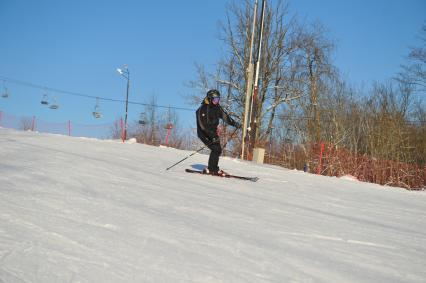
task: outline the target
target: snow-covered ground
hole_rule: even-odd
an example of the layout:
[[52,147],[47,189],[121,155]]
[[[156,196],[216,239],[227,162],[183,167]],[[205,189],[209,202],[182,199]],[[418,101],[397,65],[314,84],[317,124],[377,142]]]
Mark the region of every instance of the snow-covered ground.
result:
[[343,179],[325,177],[221,157],[220,166],[231,173],[260,177],[258,183],[185,173],[184,167],[199,168],[207,162],[208,155],[198,154],[168,171],[164,169],[191,153],[187,151],[133,144],[0,129],[0,282],[255,282],[426,282],[426,194]]

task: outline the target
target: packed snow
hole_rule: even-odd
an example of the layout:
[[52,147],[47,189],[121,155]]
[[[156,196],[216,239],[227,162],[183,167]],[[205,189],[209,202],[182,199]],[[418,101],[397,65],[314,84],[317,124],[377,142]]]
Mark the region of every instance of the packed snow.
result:
[[184,168],[200,169],[207,163],[208,155],[197,154],[166,172],[167,167],[192,153],[171,148],[21,131],[0,128],[0,282],[284,282],[426,282],[426,193],[359,182],[349,178],[339,179],[222,157],[219,165],[226,171],[240,175],[257,176],[261,179],[256,182],[185,173]]

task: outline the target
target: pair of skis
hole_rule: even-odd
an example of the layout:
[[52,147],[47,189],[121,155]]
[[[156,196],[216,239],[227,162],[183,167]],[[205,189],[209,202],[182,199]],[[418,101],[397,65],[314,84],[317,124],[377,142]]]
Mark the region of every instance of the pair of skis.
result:
[[218,175],[206,174],[202,172],[204,171],[190,169],[186,169],[184,170],[188,173],[195,173],[199,174],[206,175],[214,176],[224,178],[232,178],[244,180],[255,182],[256,182],[260,179],[257,177],[250,177],[234,175],[226,173],[224,174],[226,175]]
[[[246,180],[254,182],[258,181],[260,179],[257,177],[253,177],[239,176],[225,173],[227,174],[223,175],[210,175],[224,178],[233,178],[237,179]],[[167,168],[165,169],[168,170],[172,168],[180,163],[194,155],[202,150],[208,146],[209,145],[205,145],[189,155],[175,163]],[[189,169],[184,170],[189,173],[196,173],[205,175],[209,175],[211,174],[206,174],[202,172],[204,171]],[[230,135],[233,136],[234,134],[238,129],[237,127],[234,132]],[[226,144],[225,142],[225,145],[222,147],[225,148]]]

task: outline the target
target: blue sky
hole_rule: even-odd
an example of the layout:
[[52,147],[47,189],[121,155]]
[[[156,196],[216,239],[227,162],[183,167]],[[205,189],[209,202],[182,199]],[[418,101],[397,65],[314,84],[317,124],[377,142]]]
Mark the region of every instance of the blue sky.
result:
[[[183,95],[195,92],[184,85],[197,77],[193,63],[197,62],[213,70],[222,50],[218,35],[218,22],[224,20],[228,0],[139,1],[29,0],[0,0],[0,76],[61,90],[114,99],[125,99],[126,80],[117,74],[116,68],[128,63],[131,77],[130,100],[146,103],[155,95],[159,105],[193,108],[196,106],[186,104]],[[319,19],[328,29],[328,36],[336,42],[335,62],[347,80],[357,85],[368,85],[374,80],[385,81],[397,73],[411,46],[420,44],[417,36],[426,17],[426,0],[321,0],[292,0],[290,4],[290,14],[297,14],[300,20],[308,23]],[[46,121],[59,122],[70,120],[81,123],[91,124],[111,122],[125,112],[123,103],[101,101],[100,106],[105,116],[100,120],[94,120],[92,113],[96,100],[48,92],[49,96],[55,97],[60,106],[58,110],[48,109],[39,104],[44,90],[9,83],[5,83],[11,94],[8,99],[0,98],[0,110],[15,115],[34,115]],[[182,126],[190,126],[194,123],[192,111],[178,111]],[[129,105],[129,119],[136,119],[142,110],[142,106]]]

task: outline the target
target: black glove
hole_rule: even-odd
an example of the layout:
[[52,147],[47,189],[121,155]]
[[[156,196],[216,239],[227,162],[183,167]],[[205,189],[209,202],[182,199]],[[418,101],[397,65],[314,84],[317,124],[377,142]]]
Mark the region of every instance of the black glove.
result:
[[213,137],[211,140],[211,144],[216,143],[220,142],[219,141],[219,137]]

